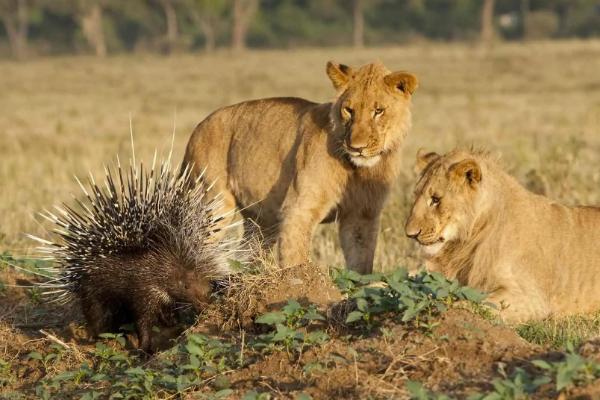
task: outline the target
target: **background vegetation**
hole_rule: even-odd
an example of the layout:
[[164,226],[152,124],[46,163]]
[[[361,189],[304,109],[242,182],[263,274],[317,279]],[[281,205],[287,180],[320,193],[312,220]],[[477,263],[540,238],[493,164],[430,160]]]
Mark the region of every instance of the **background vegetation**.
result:
[[[600,87],[597,74],[600,69],[600,41],[555,41],[524,44],[519,42],[499,43],[490,52],[464,44],[423,44],[398,47],[351,50],[340,48],[293,51],[250,51],[241,56],[224,52],[207,55],[184,54],[173,57],[123,55],[102,59],[91,57],[60,57],[32,60],[26,63],[2,62],[0,110],[0,181],[3,189],[0,198],[0,248],[24,255],[30,253],[32,244],[24,235],[25,231],[44,236],[44,227],[32,216],[42,209],[70,199],[70,194],[78,191],[72,175],[101,174],[103,164],[119,153],[122,160],[130,157],[129,122],[130,116],[140,157],[149,161],[155,148],[167,150],[175,128],[175,161],[181,160],[184,147],[194,126],[216,108],[246,99],[284,95],[297,96],[324,102],[332,98],[334,91],[324,72],[325,62],[330,59],[356,66],[379,58],[392,69],[406,69],[419,75],[421,85],[414,97],[414,125],[403,149],[403,173],[385,211],[376,262],[380,270],[392,267],[405,259],[408,267],[417,264],[412,242],[405,238],[404,223],[412,197],[413,176],[412,171],[416,150],[423,146],[444,152],[458,145],[478,145],[502,154],[508,170],[531,187],[567,204],[600,204],[598,156],[600,152]],[[342,265],[335,226],[322,226],[315,241],[316,262],[326,265]]]
[[75,53],[94,53],[99,56],[114,53],[149,51],[169,53],[179,51],[211,51],[218,47],[229,47],[239,51],[247,46],[261,48],[287,48],[299,46],[377,45],[405,43],[426,39],[446,41],[480,39],[487,42],[496,37],[510,40],[577,37],[591,37],[600,34],[600,2],[596,0],[126,0],[1,0],[0,15],[3,27],[0,31],[0,55],[21,58],[34,55]]

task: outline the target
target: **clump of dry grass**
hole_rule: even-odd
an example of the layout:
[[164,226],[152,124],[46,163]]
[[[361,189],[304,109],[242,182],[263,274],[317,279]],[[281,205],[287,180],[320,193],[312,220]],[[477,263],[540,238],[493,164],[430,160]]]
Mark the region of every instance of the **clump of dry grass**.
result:
[[238,262],[234,268],[237,273],[231,275],[221,291],[217,299],[203,311],[199,321],[208,321],[210,325],[217,327],[221,330],[252,329],[256,317],[266,312],[281,308],[290,299],[294,299],[305,305],[314,304],[327,308],[327,306],[342,299],[342,295],[332,282],[327,271],[315,265],[309,264],[291,267],[278,265],[272,250],[263,246],[258,239],[251,239],[245,245],[249,257],[243,264]]

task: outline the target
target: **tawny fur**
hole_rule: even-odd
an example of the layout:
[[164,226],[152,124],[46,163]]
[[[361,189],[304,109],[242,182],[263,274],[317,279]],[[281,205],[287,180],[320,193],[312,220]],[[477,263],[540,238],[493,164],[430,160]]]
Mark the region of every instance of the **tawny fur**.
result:
[[456,150],[442,156],[432,153],[418,155],[417,168],[420,172],[415,194],[416,199],[406,226],[407,234],[423,244],[427,268],[457,279],[462,283],[490,293],[488,300],[498,305],[502,317],[509,322],[520,322],[548,317],[595,311],[600,309],[600,207],[571,207],[559,204],[545,197],[531,193],[510,176],[487,153]]
[[274,98],[249,101],[217,110],[198,125],[188,143],[183,165],[193,164],[199,173],[204,167],[207,181],[216,180],[215,190],[224,194],[225,207],[239,207],[245,217],[254,220],[264,232],[277,232],[279,261],[284,265],[296,265],[307,261],[314,230],[320,222],[340,221],[340,240],[348,267],[363,272],[371,272],[378,231],[380,214],[386,198],[399,172],[400,147],[411,125],[410,98],[418,84],[414,75],[404,72],[391,72],[379,63],[365,65],[355,70],[343,65],[328,63],[327,72],[338,93],[333,102],[320,104],[297,98]]

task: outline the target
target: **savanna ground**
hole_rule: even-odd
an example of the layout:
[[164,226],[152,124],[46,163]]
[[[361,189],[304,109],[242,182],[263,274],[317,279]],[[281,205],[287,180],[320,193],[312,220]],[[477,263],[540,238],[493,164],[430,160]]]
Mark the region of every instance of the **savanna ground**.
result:
[[[81,57],[34,60],[24,63],[0,62],[0,145],[2,160],[0,164],[0,251],[7,262],[33,270],[33,244],[23,232],[46,236],[47,225],[33,214],[70,198],[78,190],[72,175],[101,174],[103,165],[119,154],[122,160],[130,156],[129,124],[131,118],[138,159],[150,161],[155,148],[167,154],[174,129],[174,160],[180,160],[190,131],[215,108],[246,99],[286,95],[327,102],[335,94],[323,70],[327,59],[354,65],[379,59],[392,69],[405,69],[418,74],[421,83],[413,102],[414,127],[404,146],[404,172],[385,211],[376,260],[378,272],[390,272],[401,266],[412,270],[419,266],[417,250],[404,235],[403,227],[411,199],[414,155],[419,146],[443,152],[460,145],[476,145],[501,154],[507,169],[529,187],[568,204],[600,204],[600,41],[498,44],[488,52],[468,45],[423,44],[399,48],[353,49],[317,49],[250,52],[243,54],[113,57],[103,60]],[[0,397],[19,398],[96,398],[100,393],[136,397],[185,398],[246,397],[333,398],[437,398],[406,382],[422,382],[427,388],[461,398],[473,393],[495,393],[496,398],[516,398],[519,390],[533,397],[600,398],[600,366],[575,355],[581,353],[592,358],[599,353],[594,337],[600,333],[600,316],[585,316],[529,324],[515,329],[493,321],[481,306],[458,301],[466,297],[427,276],[410,284],[402,297],[388,277],[372,277],[388,283],[362,292],[357,277],[338,277],[337,286],[317,268],[249,274],[247,283],[234,285],[172,349],[146,361],[130,350],[129,335],[105,338],[99,345],[86,341],[78,311],[44,304],[37,291],[11,286],[29,283],[33,276],[4,264],[0,278]],[[314,263],[323,266],[343,266],[334,226],[323,226],[314,240]],[[345,326],[338,316],[360,305],[358,320]],[[423,309],[413,309],[400,299],[415,297]],[[345,307],[331,305],[349,295],[356,299]],[[372,309],[388,295],[397,302]],[[267,312],[275,312],[288,304],[283,312],[256,319]],[[300,305],[286,303],[289,298],[299,299]],[[571,341],[576,349],[569,353],[567,343]],[[451,310],[439,311],[440,303]]]

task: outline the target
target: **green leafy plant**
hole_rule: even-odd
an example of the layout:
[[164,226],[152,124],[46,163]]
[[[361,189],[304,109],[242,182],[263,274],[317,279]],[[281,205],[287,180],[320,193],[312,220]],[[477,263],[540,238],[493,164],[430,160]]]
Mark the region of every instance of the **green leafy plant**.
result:
[[272,399],[270,394],[265,392],[261,393],[260,393],[253,390],[244,394],[244,395],[241,400],[268,400]]
[[184,371],[194,371],[198,376],[205,375],[214,375],[229,369],[239,362],[232,345],[213,338],[200,334],[190,334],[187,339],[187,343],[182,346],[184,351],[188,354],[188,363],[180,367]]
[[592,360],[587,359],[583,357],[574,350],[573,345],[569,343],[565,355],[564,360],[555,362],[550,362],[542,360],[535,360],[531,362],[539,368],[555,383],[555,387],[558,392],[568,389],[580,383],[585,383],[600,377],[600,364]]
[[10,383],[14,381],[14,377],[12,371],[11,363],[1,358],[0,359],[0,387],[1,387]]
[[411,322],[417,327],[430,331],[438,324],[432,317],[447,310],[450,305],[460,300],[468,300],[479,304],[485,297],[482,293],[474,289],[462,286],[456,281],[449,280],[439,273],[428,273],[423,271],[411,277],[405,269],[399,269],[387,274],[380,274],[360,275],[351,271],[338,271],[334,273],[334,281],[355,303],[356,309],[347,315],[346,323],[351,324],[362,323],[370,330],[376,322],[376,317],[382,314],[396,313],[402,322]]
[[485,394],[477,393],[469,396],[468,400],[524,400],[529,399],[531,394],[535,393],[540,386],[549,382],[551,380],[546,376],[542,375],[535,378],[521,368],[516,368],[514,373],[509,378],[502,368],[500,372],[503,378],[497,378],[492,381],[493,391]]
[[406,383],[406,387],[410,395],[412,400],[451,400],[451,398],[443,394],[439,394],[429,391],[419,382],[409,380]]
[[293,350],[300,353],[305,347],[325,342],[330,337],[322,330],[315,330],[308,332],[306,328],[315,321],[324,321],[325,319],[317,310],[313,304],[306,307],[301,306],[296,300],[291,299],[280,311],[266,313],[258,317],[255,322],[261,324],[267,325],[271,327],[272,331],[266,334],[260,336],[258,341],[254,345],[255,348],[262,348],[282,345],[288,352]]
[[51,344],[49,347],[50,351],[48,353],[44,354],[37,352],[30,352],[27,356],[28,359],[34,360],[38,360],[42,364],[45,371],[48,371],[53,364],[60,361],[62,357],[64,352],[64,348],[57,344]]
[[[149,364],[139,364],[140,359],[123,350],[126,343],[123,334],[106,333],[101,335],[104,341],[96,343],[93,353],[94,359],[92,365],[84,362],[78,370],[67,371],[57,375],[44,378],[36,388],[36,395],[43,399],[50,399],[56,394],[76,394],[76,398],[88,399],[105,398],[108,392],[111,398],[138,399],[151,399],[180,394],[196,388],[205,387],[208,380],[212,379],[216,391],[205,395],[206,399],[219,399],[227,397],[232,392],[228,389],[229,381],[221,373],[238,365],[238,350],[232,344],[200,334],[190,334],[185,342],[162,354]],[[47,363],[57,358],[33,352],[29,357]]]

